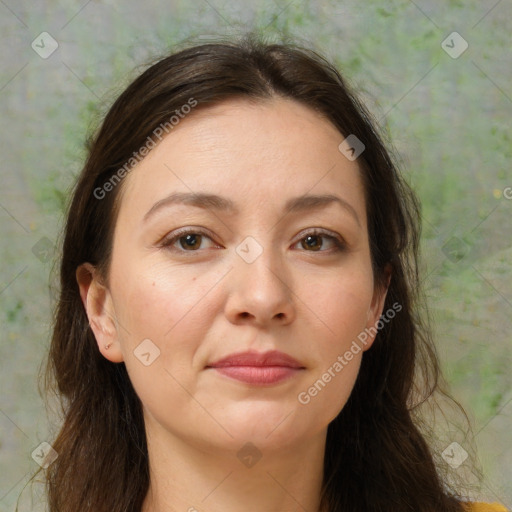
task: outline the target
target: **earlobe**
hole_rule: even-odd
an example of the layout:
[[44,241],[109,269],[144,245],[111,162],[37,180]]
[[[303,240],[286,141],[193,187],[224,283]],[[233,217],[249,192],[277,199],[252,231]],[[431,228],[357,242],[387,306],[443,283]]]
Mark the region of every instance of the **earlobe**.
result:
[[117,325],[115,321],[115,313],[110,292],[103,283],[95,267],[89,263],[84,263],[77,268],[76,273],[76,277],[80,292],[80,296],[92,330],[100,351],[105,358],[113,362],[123,362],[123,357],[118,338]]

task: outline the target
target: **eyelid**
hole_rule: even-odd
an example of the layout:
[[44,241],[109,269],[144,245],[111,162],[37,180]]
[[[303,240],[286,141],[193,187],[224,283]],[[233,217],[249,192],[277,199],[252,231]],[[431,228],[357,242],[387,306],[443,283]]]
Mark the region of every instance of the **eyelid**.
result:
[[207,238],[211,240],[214,244],[219,245],[213,240],[213,236],[209,231],[202,228],[192,226],[188,226],[183,228],[180,228],[166,235],[162,238],[158,244],[160,246],[176,252],[185,253],[191,253],[200,252],[200,250],[192,250],[188,251],[181,249],[177,249],[172,246],[180,239],[180,238],[189,234],[197,234]]
[[[336,247],[335,247],[334,251],[338,250],[340,251],[346,249],[348,245],[344,238],[338,234],[334,232],[328,230],[324,228],[311,227],[303,230],[297,235],[297,241],[292,245],[295,245],[305,238],[305,237],[310,235],[317,236],[319,235],[332,240]],[[315,253],[328,252],[332,252],[332,250],[308,251],[304,251],[301,252],[311,252]]]

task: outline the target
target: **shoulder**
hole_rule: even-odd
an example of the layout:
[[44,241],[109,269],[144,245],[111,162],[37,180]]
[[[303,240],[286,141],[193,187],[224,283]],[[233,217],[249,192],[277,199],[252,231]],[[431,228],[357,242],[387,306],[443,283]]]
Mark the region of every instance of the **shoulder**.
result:
[[507,510],[504,506],[497,503],[489,503],[475,502],[473,503],[467,503],[467,508],[468,512],[507,512]]

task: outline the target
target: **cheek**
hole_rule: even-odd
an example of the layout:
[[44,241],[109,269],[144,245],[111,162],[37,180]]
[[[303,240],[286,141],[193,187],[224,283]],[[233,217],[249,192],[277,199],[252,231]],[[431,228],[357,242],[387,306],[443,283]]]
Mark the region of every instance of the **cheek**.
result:
[[[154,265],[138,270],[134,268],[130,278],[123,278],[121,275],[113,286],[118,292],[116,296],[116,311],[120,320],[126,322],[127,331],[129,331],[128,340],[135,341],[134,336],[153,337],[168,344],[173,342],[173,333],[182,330],[186,325],[188,329],[201,328],[201,322],[197,322],[198,318],[205,318],[208,314],[208,308],[204,307],[206,297],[209,291],[222,276],[214,272],[205,274],[180,267],[172,268],[164,268],[160,265]],[[201,315],[197,314],[200,308]]]
[[[363,269],[359,271],[355,269],[332,280],[326,281],[317,287],[313,296],[310,292],[306,305],[311,308],[311,321],[318,325],[317,332],[310,332],[311,339],[315,339],[315,349],[316,363],[312,376],[297,397],[300,404],[308,410],[307,414],[316,415],[329,423],[336,417],[347,401],[357,378],[363,353],[363,347],[357,337],[363,332],[366,326],[373,293],[373,279],[368,277],[368,272]],[[321,319],[320,323],[314,320]]]
[[361,358],[360,353],[345,365],[335,358],[314,377],[305,387],[301,389],[297,396],[297,400],[302,410],[302,414],[310,418],[315,418],[318,425],[322,428],[329,423],[340,413],[347,401],[351,393],[357,378],[360,366]]
[[116,314],[121,325],[119,332],[124,361],[133,386],[146,409],[163,423],[168,421],[166,408],[161,405],[167,403],[178,409],[189,407],[190,395],[196,393],[195,369],[199,369],[201,359],[195,356],[214,321],[215,307],[208,307],[215,294],[209,293],[223,275],[215,272],[203,275],[182,268],[164,269],[159,266],[149,266],[129,274],[134,277],[117,279]]
[[328,336],[319,336],[318,340],[325,340],[325,354],[331,353],[333,348],[341,349],[350,340],[357,336],[366,327],[373,294],[373,280],[364,269],[360,270],[354,270],[341,273],[332,278],[319,281],[316,287],[304,286],[299,296],[306,297],[304,301],[312,316],[317,318]]
[[[191,386],[190,368],[200,363],[194,357],[214,320],[215,308],[208,306],[215,294],[209,293],[222,276],[216,272],[202,274],[183,268],[163,268],[160,264],[138,269],[133,269],[124,280],[119,273],[116,280],[111,283],[117,292],[115,298],[115,307],[120,326],[119,333],[125,364],[133,379],[135,385],[144,386],[148,378],[155,392],[160,384],[168,386],[173,376],[185,385]],[[143,364],[155,360],[146,368]],[[149,352],[149,356],[140,357]]]

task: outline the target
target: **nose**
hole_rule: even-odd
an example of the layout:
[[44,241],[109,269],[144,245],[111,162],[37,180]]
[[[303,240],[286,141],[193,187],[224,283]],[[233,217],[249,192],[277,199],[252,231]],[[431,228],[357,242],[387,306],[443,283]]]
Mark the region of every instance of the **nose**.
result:
[[230,322],[234,324],[251,324],[261,327],[268,327],[272,325],[285,325],[293,322],[296,314],[295,297],[293,290],[293,278],[282,262],[277,261],[276,257],[272,256],[269,250],[263,252],[254,262],[248,263],[236,255],[233,269],[230,273],[229,295],[225,307],[225,313]]

